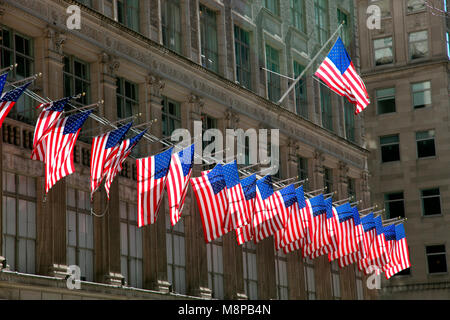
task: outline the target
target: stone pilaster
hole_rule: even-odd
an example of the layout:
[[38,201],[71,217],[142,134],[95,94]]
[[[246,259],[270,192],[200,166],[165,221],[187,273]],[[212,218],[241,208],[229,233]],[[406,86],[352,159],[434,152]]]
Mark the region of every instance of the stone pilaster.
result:
[[[144,268],[144,284],[146,288],[168,294],[170,285],[168,281],[167,261],[166,240],[166,233],[165,216],[167,201],[163,199],[156,222],[152,225],[146,226],[143,231]],[[149,96],[150,106],[145,106],[146,109],[151,108],[148,110],[140,110],[147,118],[142,121],[147,122],[153,120],[157,120],[152,125],[150,131],[155,137],[162,137],[162,91],[166,83],[156,75],[149,74],[146,80]],[[151,154],[155,154],[159,153],[163,145],[154,143],[155,144],[148,144],[147,151]]]
[[276,273],[275,262],[274,239],[273,235],[268,238],[263,240],[256,245],[256,259],[257,263],[258,285],[258,299],[262,300],[277,299]]
[[149,21],[148,16],[150,16],[150,24],[144,26],[141,21],[141,27],[145,28],[147,34],[144,33],[144,35],[148,36],[154,41],[162,44],[162,40],[161,9],[161,0],[155,0],[151,1],[142,1],[145,3],[142,11],[150,14],[142,17],[144,21]]

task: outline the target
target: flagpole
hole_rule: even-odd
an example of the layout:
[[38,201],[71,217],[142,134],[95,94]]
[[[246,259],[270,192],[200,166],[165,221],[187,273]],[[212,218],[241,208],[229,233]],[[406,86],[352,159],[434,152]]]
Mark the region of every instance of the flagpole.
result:
[[336,205],[344,202],[353,200],[353,196],[351,197],[349,197],[345,199],[340,200],[333,202],[333,205]]
[[39,73],[32,76],[22,79],[16,81],[11,83],[7,83],[7,85],[14,86],[18,85],[17,84],[29,81],[33,81],[42,76],[42,73]]
[[16,64],[12,65],[10,65],[10,66],[0,70],[0,73],[3,73],[7,71],[10,71],[18,66],[17,62]]
[[96,108],[103,104],[104,102],[104,100],[101,100],[96,103],[89,105],[83,107],[77,108],[76,109],[64,112],[66,115],[69,114],[83,110],[91,108]]
[[321,55],[323,50],[325,49],[335,36],[340,30],[344,24],[344,22],[342,22],[337,29],[322,47],[308,64],[302,72],[283,95],[277,103],[279,106],[287,96],[289,93],[303,76],[306,72],[314,63],[317,58]]
[[359,211],[360,215],[361,213],[375,209],[379,206],[377,205],[375,205],[375,206],[361,210]]

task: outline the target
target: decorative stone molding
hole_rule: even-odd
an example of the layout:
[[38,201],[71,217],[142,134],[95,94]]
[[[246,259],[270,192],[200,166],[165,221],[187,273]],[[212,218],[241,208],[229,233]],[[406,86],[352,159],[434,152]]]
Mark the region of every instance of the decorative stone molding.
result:
[[120,66],[120,61],[115,57],[105,52],[102,52],[100,55],[100,59],[99,59],[101,63],[106,65],[109,75],[114,76],[118,70]]
[[66,279],[70,274],[68,270],[68,266],[66,265],[54,264],[49,267],[49,272],[50,276],[57,277],[55,278],[62,279]]
[[370,190],[369,183],[369,179],[370,175],[368,171],[363,171],[361,174],[361,180],[362,178],[361,187],[363,192],[369,192]]
[[348,182],[348,178],[349,166],[344,162],[340,161],[339,164],[339,177],[340,183],[345,184],[349,183]]
[[4,270],[9,271],[10,266],[7,263],[7,261],[5,257],[1,256],[0,257],[0,271]]
[[293,139],[289,139],[288,142],[287,147],[288,145],[288,162],[297,162],[297,156],[299,148],[299,147],[298,143],[294,140]]
[[212,290],[208,288],[202,287],[201,287],[193,291],[194,296],[201,297],[199,298],[206,299],[212,299]]
[[157,280],[156,283],[153,284],[153,288],[152,289],[159,292],[163,294],[169,294],[171,290],[171,284],[167,281],[161,280]]
[[324,170],[323,169],[323,163],[325,160],[325,158],[322,151],[315,150],[313,157],[314,159],[314,173],[317,174],[323,174]]
[[191,114],[194,113],[198,115],[201,115],[203,112],[204,104],[205,104],[203,99],[200,97],[196,95],[191,93],[188,97],[187,101],[191,104],[192,108],[191,110]]
[[64,32],[53,29],[51,26],[47,26],[47,30],[46,28],[45,33],[46,38],[50,39],[50,50],[51,50],[58,53],[58,54],[63,55],[63,47],[67,39],[67,37]]
[[125,279],[122,275],[118,273],[114,273],[110,272],[109,274],[105,275],[105,282],[108,284],[119,286],[123,286],[125,283]]
[[383,293],[390,293],[406,291],[410,292],[413,291],[439,290],[446,290],[450,289],[450,282],[438,282],[434,283],[418,283],[412,284],[398,285],[394,285],[382,288]]
[[162,96],[161,95],[161,93],[165,86],[165,82],[161,79],[161,77],[151,74],[149,74],[146,79],[146,80],[148,84],[151,88],[152,94],[158,97]]
[[240,115],[230,109],[229,108],[226,112],[225,118],[226,118],[228,126],[228,128],[236,130],[238,128],[240,120],[239,116]]

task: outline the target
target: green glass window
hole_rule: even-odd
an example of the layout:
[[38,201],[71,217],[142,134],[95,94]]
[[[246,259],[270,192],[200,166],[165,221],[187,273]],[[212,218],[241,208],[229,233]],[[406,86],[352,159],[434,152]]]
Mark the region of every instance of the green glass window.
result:
[[338,8],[337,11],[337,18],[338,24],[344,22],[344,24],[341,30],[340,31],[340,36],[345,46],[348,46],[350,43],[350,27],[349,23],[350,23],[348,14],[347,14],[342,10]]
[[348,197],[352,197],[352,199],[356,200],[356,192],[355,183],[355,179],[348,177],[347,180],[347,191]]
[[428,56],[428,32],[426,31],[419,31],[421,32],[417,32],[411,33],[409,35],[409,48],[410,58],[411,60],[423,58]]
[[325,44],[329,37],[329,31],[328,8],[328,0],[315,0],[314,3],[315,17],[317,40],[320,44]]
[[[281,95],[280,96],[281,88],[280,78],[278,75],[268,72],[267,73],[267,78],[268,96],[269,100],[276,102],[280,99]],[[280,66],[279,53],[280,52],[268,45],[266,45],[266,68],[274,72],[280,73]]]
[[202,5],[200,5],[200,20],[201,42],[201,62],[204,67],[218,73],[218,49],[217,30],[216,13],[213,11]]
[[395,135],[380,137],[381,159],[383,163],[388,162],[396,161],[400,161],[399,137],[400,136],[397,135],[399,134]]
[[92,7],[92,0],[77,0],[77,1],[86,6],[91,7]]
[[396,112],[395,95],[395,88],[386,88],[388,89],[384,89],[376,90],[377,108],[377,110],[378,114],[382,114]]
[[224,281],[223,258],[223,243],[222,239],[218,239],[213,242],[206,245],[207,253],[208,280],[208,287],[212,289],[212,294],[213,298],[218,299],[224,299]]
[[173,131],[181,127],[181,110],[180,103],[170,99],[164,96],[162,103],[163,108],[162,109],[163,136],[167,137],[171,135]]
[[258,275],[257,268],[256,249],[256,245],[251,242],[247,242],[242,246],[243,258],[243,267],[244,289],[245,293],[249,300],[254,300],[258,299]]
[[251,80],[250,57],[250,36],[248,32],[235,25],[234,27],[235,43],[236,74],[236,80],[243,86],[251,90]]
[[85,92],[86,94],[72,103],[77,103],[81,105],[85,105],[90,103],[90,75],[89,64],[78,59],[72,56],[64,56],[64,70],[63,75],[64,81],[64,96],[71,96],[79,94]]
[[[17,63],[18,67],[9,72],[8,77],[8,81],[13,81],[26,78],[32,75],[34,71],[34,52],[32,39],[15,32],[15,31],[4,27],[0,27],[0,33],[1,67],[5,68]],[[8,117],[33,125],[36,117],[34,101],[24,93],[23,93],[9,113]],[[14,89],[9,86],[5,86],[4,92]]]
[[321,111],[322,113],[322,126],[327,129],[331,131],[333,131],[333,117],[331,101],[331,95],[330,91],[327,87],[323,86],[320,86]]
[[374,44],[375,64],[376,66],[389,64],[393,63],[393,56],[392,37],[385,37],[387,38],[383,38],[374,40]]
[[139,23],[140,25],[139,18],[139,0],[117,0],[117,18],[119,23],[123,24],[133,30],[139,32]]
[[178,53],[181,53],[181,23],[180,4],[179,0],[167,0],[161,3],[162,32],[164,46]]
[[346,137],[349,141],[355,142],[355,114],[354,116],[355,111],[355,107],[353,104],[349,102],[345,99],[344,102],[345,127]]
[[[305,78],[301,78],[295,87],[296,109],[297,114],[307,119],[308,119],[308,114],[307,91],[307,87]],[[294,78],[297,78],[303,71],[305,67],[295,61],[294,62]]]
[[426,8],[425,0],[407,0],[407,12],[410,13],[421,11],[425,10]]
[[120,119],[131,117],[132,115],[137,113],[138,107],[138,85],[126,80],[122,78],[117,78],[117,88],[116,92],[117,102],[117,117]]
[[431,105],[432,104],[431,87],[431,82],[429,81],[425,81],[427,82],[424,82],[412,84],[413,106],[416,109],[427,107]]
[[290,4],[292,24],[294,27],[303,32],[305,32],[305,26],[304,5],[304,0],[290,0]]
[[436,156],[435,139],[435,131],[433,130],[426,130],[428,131],[417,132],[416,134],[417,152],[418,158],[420,158],[431,157]]
[[279,0],[265,0],[265,7],[271,12],[276,15],[279,15]]

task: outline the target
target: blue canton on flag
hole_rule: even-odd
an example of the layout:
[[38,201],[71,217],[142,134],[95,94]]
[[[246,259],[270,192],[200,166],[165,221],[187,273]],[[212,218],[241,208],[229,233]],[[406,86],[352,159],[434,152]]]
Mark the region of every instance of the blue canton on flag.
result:
[[226,188],[226,184],[225,179],[223,173],[222,165],[221,164],[217,164],[208,174],[207,172],[208,179],[213,189],[213,190],[216,195],[224,189]]
[[257,186],[260,192],[262,199],[263,200],[264,200],[271,196],[273,193],[272,179],[270,175],[269,175],[257,181]]
[[347,70],[351,63],[351,60],[340,37],[339,37],[336,42],[329,54],[328,57],[334,64],[340,72],[342,74],[344,74]]
[[132,126],[132,122],[129,123],[121,127],[110,132],[109,136],[106,143],[105,149],[113,148],[114,147],[123,140],[130,127]]
[[313,215],[316,216],[326,213],[326,206],[324,200],[323,194],[321,194],[317,196],[310,199],[310,203],[313,210]]
[[223,172],[227,188],[230,189],[240,183],[236,159],[235,161],[230,163],[223,166]]
[[92,110],[88,111],[69,116],[65,125],[63,133],[64,135],[69,134],[73,134],[77,132],[82,126],[86,120],[92,112]]
[[154,179],[159,179],[165,177],[166,177],[167,174],[169,169],[171,159],[173,148],[171,148],[155,156],[155,168]]
[[7,80],[8,73],[5,73],[0,76],[0,97],[3,92],[4,87],[6,83],[6,78]]
[[374,216],[373,212],[369,214],[368,215],[361,218],[361,222],[363,226],[365,232],[367,232],[375,228]]
[[286,187],[281,190],[280,191],[281,196],[282,194],[284,204],[287,208],[292,206],[293,204],[297,202],[297,194],[294,186],[292,185],[288,185],[290,186]]
[[181,164],[182,170],[185,177],[189,174],[193,164],[195,148],[194,144],[193,144],[189,147],[184,149],[178,153]]
[[303,186],[301,186],[296,189],[297,200],[299,205],[300,210],[306,207],[306,203],[305,199]]
[[31,83],[32,82],[29,82],[25,84],[10,91],[9,91],[2,95],[1,99],[0,97],[0,102],[16,102]]
[[326,212],[327,219],[329,219],[333,218],[333,212],[332,199],[331,197],[325,200]]
[[244,192],[245,197],[247,201],[254,199],[256,196],[256,174],[254,174],[250,176],[241,180],[241,184]]

